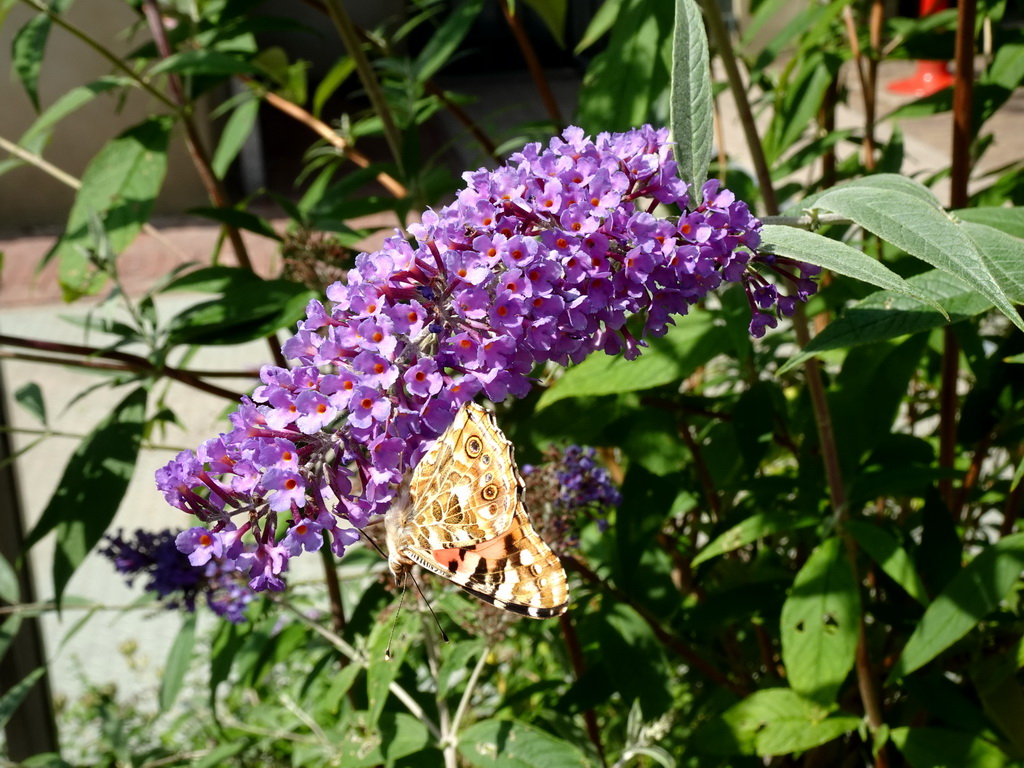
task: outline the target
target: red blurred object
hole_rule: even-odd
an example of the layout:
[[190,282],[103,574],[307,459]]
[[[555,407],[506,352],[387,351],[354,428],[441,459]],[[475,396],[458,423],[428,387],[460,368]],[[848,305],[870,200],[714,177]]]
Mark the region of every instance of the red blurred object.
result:
[[[891,92],[921,97],[933,94],[952,85],[954,81],[953,75],[949,72],[947,62],[939,60],[922,60],[917,62],[915,73],[909,77],[894,81],[888,84],[887,89]],[[950,6],[947,0],[920,0],[919,15],[923,17],[946,9]]]

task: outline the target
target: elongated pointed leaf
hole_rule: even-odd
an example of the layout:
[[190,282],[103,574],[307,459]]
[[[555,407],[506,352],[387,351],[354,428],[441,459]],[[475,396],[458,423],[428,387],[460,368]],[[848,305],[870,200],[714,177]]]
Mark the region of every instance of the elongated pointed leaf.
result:
[[117,255],[133,240],[148,219],[166,172],[166,154],[172,122],[169,118],[158,117],[149,119],[127,130],[106,144],[90,162],[84,173],[62,237],[46,259],[58,258],[60,262],[60,281],[66,297],[70,299],[99,290],[103,282],[89,261],[88,249],[94,245],[89,223],[96,217],[101,218],[112,252]]
[[964,222],[986,225],[1018,238],[1024,238],[1024,207],[981,207],[975,208],[953,210],[952,214]]
[[965,222],[960,225],[964,231],[975,244],[990,272],[1011,301],[1018,304],[1024,303],[1024,240],[983,224]]
[[612,394],[649,389],[682,380],[721,351],[727,340],[726,328],[714,326],[710,315],[695,312],[683,318],[663,337],[651,339],[649,348],[636,360],[629,361],[620,356],[596,354],[590,356],[582,363],[569,369],[553,387],[544,392],[538,403],[538,409],[546,407],[563,398]]
[[821,520],[813,517],[796,517],[786,512],[765,512],[755,514],[737,524],[708,543],[692,561],[694,567],[712,558],[739,548],[770,535],[817,525]]
[[0,728],[5,727],[11,717],[36,683],[46,672],[46,666],[34,670],[0,696]]
[[950,768],[954,766],[969,766],[973,768],[1004,768],[1008,763],[1007,756],[993,744],[961,731],[933,728],[911,728],[904,727],[891,730],[890,739],[914,768]]
[[882,528],[860,520],[850,520],[845,524],[859,545],[883,570],[891,578],[913,598],[918,602],[926,606],[929,602],[925,586],[916,571],[912,560],[896,539]]
[[1016,325],[1024,331],[1024,321],[1019,316],[1010,300],[989,271],[975,244],[949,216],[923,200],[902,190],[843,186],[826,193],[816,200],[819,207],[849,218],[864,228],[921,260],[958,278],[987,298]]
[[527,723],[513,720],[491,719],[476,723],[458,734],[458,752],[474,768],[589,768],[590,763],[577,747]]
[[80,444],[72,456],[54,493],[38,522],[26,538],[25,549],[32,547],[51,531],[57,531],[57,541],[53,569],[55,599],[59,604],[67,583],[74,571],[108,528],[124,495],[135,466],[144,426],[147,395],[145,388],[140,387],[129,394]]
[[195,644],[196,626],[196,613],[190,613],[185,616],[178,634],[168,654],[161,683],[159,695],[160,712],[165,712],[169,710],[177,698],[184,684],[185,676],[191,664]]
[[690,184],[691,205],[701,202],[701,188],[707,177],[707,169],[711,159],[713,143],[713,124],[710,69],[708,44],[702,16],[695,0],[676,0],[672,55],[670,122],[672,139],[675,143],[674,152],[681,178]]
[[1024,532],[1005,537],[986,549],[957,573],[930,605],[914,631],[889,677],[891,682],[918,669],[963,637],[987,615],[992,612],[1013,588],[1024,569]]
[[250,135],[255,125],[261,101],[253,95],[238,105],[231,114],[225,124],[211,162],[212,169],[217,177],[223,179],[229,168]]
[[697,732],[695,743],[700,750],[719,755],[751,755],[770,756],[805,751],[857,729],[861,718],[832,714],[834,707],[825,707],[788,688],[770,688],[756,691],[731,707],[718,718]]
[[811,555],[794,580],[792,591],[783,606],[781,614],[782,657],[786,667],[788,679],[793,690],[815,701],[825,704],[834,702],[840,686],[853,666],[857,641],[857,624],[860,608],[859,591],[840,539],[833,537],[823,542]]
[[866,282],[890,291],[908,296],[930,306],[946,317],[945,311],[937,301],[926,293],[916,288],[877,260],[857,249],[822,235],[795,228],[776,225],[764,225],[762,232],[763,241],[760,250],[796,259],[828,269],[833,272]]
[[[880,291],[847,308],[840,316],[810,341],[800,353],[789,360],[779,371],[784,372],[800,364],[809,357],[827,350],[849,348],[902,337],[939,327],[947,323],[943,316],[931,310],[909,297],[889,291]],[[960,280],[938,269],[911,277],[907,282],[942,305],[950,322],[957,322],[989,310],[992,306],[991,302],[963,284]]]
[[483,4],[480,0],[473,0],[456,4],[439,28],[435,31],[416,59],[415,68],[417,81],[422,83],[430,79],[444,66],[448,63],[467,35],[480,14]]

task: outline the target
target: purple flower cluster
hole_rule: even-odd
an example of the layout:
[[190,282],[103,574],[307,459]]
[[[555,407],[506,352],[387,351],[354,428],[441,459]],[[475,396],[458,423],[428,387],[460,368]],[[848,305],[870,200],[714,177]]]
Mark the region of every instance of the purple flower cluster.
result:
[[99,552],[113,562],[116,569],[125,576],[128,584],[132,584],[137,576],[144,575],[148,579],[144,590],[155,592],[158,599],[169,608],[183,607],[190,612],[195,610],[197,595],[204,595],[209,606],[215,613],[235,623],[244,621],[244,609],[256,596],[231,566],[222,559],[207,558],[199,562],[179,549],[178,542],[191,531],[177,534],[169,530],[154,533],[139,529],[132,538],[125,538],[123,532],[106,537],[106,546]]
[[[703,187],[704,202],[691,210],[685,184],[678,177],[666,131],[648,127],[590,138],[571,127],[544,147],[531,143],[498,170],[466,173],[467,184],[451,206],[424,213],[420,223],[408,228],[414,240],[395,235],[377,252],[359,255],[345,282],[328,287],[329,306],[313,300],[296,334],[282,347],[292,367],[263,367],[260,385],[231,417],[233,430],[179,455],[156,475],[168,502],[210,524],[211,547],[229,553],[247,533],[257,544],[245,557],[230,557],[256,590],[284,588],[281,576],[290,557],[320,547],[326,539],[338,555],[357,537],[354,529],[389,507],[404,472],[413,466],[462,405],[481,392],[493,402],[528,393],[538,363],[577,363],[596,350],[636,358],[648,337],[663,335],[675,318],[726,281],[745,282],[755,313],[750,332],[759,335],[775,320],[766,310],[791,311],[790,301],[753,269],[756,263],[801,283],[803,297],[815,284],[792,275],[794,265],[777,256],[772,263],[757,255],[760,223],[743,203],[712,180]],[[659,205],[675,206],[679,216],[656,216]],[[625,324],[636,316],[639,338]],[[245,519],[236,530],[228,524],[235,516]]]
[[523,465],[522,472],[527,482],[528,504],[544,537],[559,551],[578,545],[578,530],[585,519],[595,519],[601,531],[607,528],[607,514],[621,504],[621,494],[606,468],[598,462],[595,448],[570,445],[563,449],[553,449],[548,453],[546,462],[538,466]]

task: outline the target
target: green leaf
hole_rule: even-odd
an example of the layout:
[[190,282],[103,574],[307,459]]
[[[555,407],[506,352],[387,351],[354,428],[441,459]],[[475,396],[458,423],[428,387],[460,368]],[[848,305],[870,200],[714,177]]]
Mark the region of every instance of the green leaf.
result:
[[844,734],[857,730],[862,718],[830,714],[831,710],[787,688],[770,688],[757,691],[731,707],[718,718],[699,730],[695,739],[696,745],[703,751],[720,755],[754,754],[765,757],[803,751],[828,742]]
[[690,199],[693,206],[701,202],[703,184],[707,177],[707,169],[712,155],[713,133],[712,96],[708,44],[702,16],[695,0],[676,0],[673,40],[670,108],[671,138],[675,143],[674,152],[681,178],[690,185]]
[[159,74],[172,73],[184,75],[225,76],[246,74],[251,75],[259,72],[255,66],[234,56],[212,49],[194,49],[173,54],[155,64],[148,73],[151,77]]
[[790,685],[795,691],[824,704],[832,703],[854,662],[857,640],[857,625],[860,609],[859,590],[840,539],[833,537],[823,542],[810,556],[795,578],[791,592],[783,606],[780,619],[782,655]]
[[10,646],[13,642],[19,631],[24,617],[20,614],[14,614],[8,616],[0,625],[0,661],[4,658]]
[[0,728],[4,728],[14,713],[39,679],[45,674],[47,667],[43,666],[34,670],[4,693],[0,699]]
[[133,126],[106,144],[91,160],[84,173],[70,212],[65,232],[45,259],[59,258],[60,283],[68,299],[95,292],[102,287],[103,279],[96,275],[87,251],[95,245],[89,229],[90,221],[95,216],[101,217],[113,254],[118,254],[131,243],[148,219],[166,172],[166,154],[173,120],[163,117],[155,117]]
[[223,179],[229,168],[250,135],[255,125],[261,101],[253,95],[238,105],[231,114],[224,126],[213,157],[211,163],[214,173],[218,178]]
[[36,525],[26,538],[25,551],[33,546],[51,531],[56,531],[57,543],[54,555],[53,572],[55,601],[59,604],[67,583],[74,571],[110,525],[134,471],[144,427],[147,396],[145,387],[139,387],[126,396],[114,409],[78,446],[66,467],[57,488]]
[[591,766],[582,751],[569,742],[561,740],[534,726],[515,720],[493,719],[478,722],[458,734],[458,752],[471,765],[477,768],[584,768]]
[[249,231],[281,242],[283,239],[266,219],[250,212],[232,208],[195,208],[187,210],[188,213],[205,217],[237,229]]
[[694,567],[710,559],[745,546],[753,542],[771,535],[814,526],[820,523],[820,519],[813,517],[795,517],[790,512],[775,511],[755,513],[723,533],[707,544],[691,562]]
[[760,250],[800,260],[896,293],[904,294],[933,307],[945,317],[945,312],[941,305],[927,294],[919,290],[877,260],[857,249],[840,242],[812,232],[778,225],[765,225],[762,230],[763,241]]
[[483,0],[470,0],[466,2],[457,3],[442,24],[434,32],[416,59],[415,66],[416,80],[422,84],[431,78],[444,66],[448,63],[465,38],[483,8]]
[[[40,13],[28,21],[15,35],[11,43],[11,63],[37,113],[40,108],[38,96],[38,81],[52,20],[47,14]],[[71,4],[71,0],[51,0],[49,7],[55,14],[63,13]]]
[[881,527],[859,520],[851,519],[846,522],[846,528],[860,546],[882,569],[891,578],[913,598],[923,606],[927,606],[929,601],[924,584],[914,567],[913,562],[907,553],[899,544],[897,540]]
[[16,572],[6,558],[0,554],[0,600],[11,605],[21,602],[19,580]]
[[[408,756],[423,752],[430,742],[430,735],[425,725],[418,719],[403,712],[397,713],[388,711],[382,714],[378,723],[369,722],[365,712],[358,712],[349,722],[343,733],[331,745],[332,763],[345,768],[370,768],[381,765],[390,766],[419,765],[421,761],[396,762]],[[296,760],[296,765],[324,765],[325,761],[321,759],[307,762]]]
[[625,0],[613,25],[606,48],[591,60],[580,92],[576,123],[588,131],[606,130],[623,131],[650,121],[654,101],[660,98],[669,79],[671,33],[673,6],[667,2],[650,3],[643,0]]
[[28,382],[16,391],[14,396],[16,401],[26,410],[38,419],[43,425],[47,425],[47,419],[45,405],[40,387],[34,382]]
[[[804,349],[780,368],[780,373],[792,369],[811,356],[827,350],[850,348],[911,335],[945,325],[947,321],[940,315],[924,307],[914,299],[889,291],[880,291],[845,309],[841,315],[810,341]],[[938,269],[911,277],[907,282],[916,290],[926,294],[942,305],[950,322],[954,323],[979,314],[991,308],[991,302],[965,286],[960,280]]]
[[942,204],[931,190],[922,184],[906,176],[897,174],[877,173],[844,183],[843,188],[853,188],[900,192],[911,196],[928,205],[938,211],[943,211]]
[[987,298],[1016,325],[1024,331],[1024,323],[1003,291],[990,273],[981,255],[971,239],[948,215],[916,196],[901,190],[846,185],[827,192],[816,201],[819,207],[849,218],[867,230],[908,253],[935,267],[955,276]]
[[303,317],[307,304],[316,294],[303,286],[284,280],[260,280],[247,285],[245,293],[229,292],[215,300],[191,306],[171,319],[168,331],[168,341],[171,345],[186,344],[227,345],[241,343],[264,337],[279,329],[292,326]]
[[613,394],[644,390],[680,381],[690,375],[724,349],[728,340],[725,328],[713,325],[711,314],[696,311],[679,320],[679,325],[671,327],[665,336],[648,340],[650,345],[636,360],[629,361],[622,356],[594,354],[578,365],[572,367],[549,389],[542,394],[537,407],[539,411],[563,398]]
[[51,26],[51,19],[46,14],[39,14],[28,21],[15,35],[11,44],[11,52],[12,68],[19,78],[34,108],[37,112],[41,109],[38,97],[38,80],[45,51],[45,47]]
[[347,55],[338,59],[338,60],[321,80],[314,93],[313,104],[313,114],[320,118],[324,105],[333,94],[355,70],[355,64],[353,59]]
[[965,635],[987,615],[998,608],[999,604],[1014,587],[1024,568],[1024,533],[1017,533],[1006,537],[988,547],[957,573],[926,610],[889,676],[890,682],[909,674],[924,665]]
[[964,732],[934,728],[914,728],[903,727],[893,729],[890,733],[890,739],[914,768],[959,768],[966,765],[972,768],[1003,768],[1007,763],[1007,757],[996,746]]
[[240,740],[237,741],[218,745],[211,750],[201,758],[192,763],[192,768],[219,768],[222,766],[236,764],[230,759],[246,750],[250,745],[247,740]]
[[961,226],[963,230],[975,244],[990,272],[1011,301],[1017,304],[1024,304],[1024,240],[1010,235],[990,226],[981,224],[964,222]]
[[180,629],[168,654],[161,682],[159,694],[160,712],[167,712],[175,702],[182,688],[193,657],[196,631],[196,614],[192,612],[187,614],[184,618]]
[[1024,207],[1016,207],[1010,208],[999,206],[1001,207],[981,207],[955,210],[951,213],[964,222],[987,225],[1018,238],[1024,238]]

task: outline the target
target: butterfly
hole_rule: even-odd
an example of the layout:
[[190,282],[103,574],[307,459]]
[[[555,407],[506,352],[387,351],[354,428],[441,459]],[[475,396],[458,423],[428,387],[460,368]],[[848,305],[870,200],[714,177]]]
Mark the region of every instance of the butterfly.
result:
[[387,561],[397,583],[402,584],[414,564],[445,578],[479,598],[502,609],[533,618],[550,618],[564,613],[568,600],[567,578],[560,561],[533,528],[523,500],[525,485],[515,463],[513,446],[497,426],[493,414],[473,402],[462,406],[451,425],[433,444],[400,488],[397,499],[385,516],[385,534],[389,553]]

